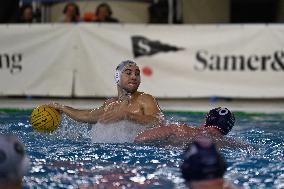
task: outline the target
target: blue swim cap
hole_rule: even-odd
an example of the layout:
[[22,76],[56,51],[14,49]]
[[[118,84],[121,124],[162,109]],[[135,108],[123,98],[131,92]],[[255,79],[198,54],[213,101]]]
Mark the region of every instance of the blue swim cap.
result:
[[181,170],[183,178],[187,181],[198,181],[218,178],[222,178],[226,170],[226,164],[219,152],[217,150],[215,146],[209,138],[204,137],[200,137],[190,145],[184,154],[184,161],[181,166]]
[[225,135],[229,133],[233,127],[235,122],[235,118],[233,114],[234,113],[231,113],[229,109],[220,107],[208,111],[210,112],[207,114],[204,126],[207,127],[213,127],[218,129],[221,133]]

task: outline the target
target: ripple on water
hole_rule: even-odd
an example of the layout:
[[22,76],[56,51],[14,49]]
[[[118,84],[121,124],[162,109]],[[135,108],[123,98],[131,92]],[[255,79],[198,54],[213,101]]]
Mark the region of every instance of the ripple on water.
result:
[[[179,169],[179,166],[182,161],[181,156],[183,150],[178,148],[166,148],[155,146],[149,146],[138,144],[128,143],[116,144],[105,144],[91,143],[91,137],[90,132],[92,125],[88,124],[80,124],[68,118],[63,116],[62,124],[58,130],[51,134],[43,134],[34,132],[29,123],[29,114],[20,113],[22,114],[0,114],[0,133],[16,133],[26,144],[27,152],[31,159],[32,167],[29,173],[24,179],[24,188],[94,188],[99,186],[102,188],[151,188],[155,189],[160,188],[166,189],[173,188],[185,188]],[[221,151],[225,158],[228,164],[228,170],[224,176],[229,181],[245,188],[256,189],[262,188],[269,189],[277,189],[284,188],[283,134],[284,116],[270,115],[268,116],[244,116],[237,118],[237,122],[229,136],[258,146],[258,150],[252,151],[225,149]],[[203,120],[203,115],[180,114],[174,114],[175,118],[181,117],[180,121],[185,122],[191,125],[200,125]]]

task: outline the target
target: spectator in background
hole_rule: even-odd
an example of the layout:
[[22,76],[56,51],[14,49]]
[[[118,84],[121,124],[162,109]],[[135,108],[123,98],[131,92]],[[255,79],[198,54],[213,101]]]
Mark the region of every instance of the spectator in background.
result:
[[106,3],[101,3],[101,5],[100,3],[96,9],[94,21],[97,22],[110,22],[115,23],[119,22],[118,19],[112,17],[112,10],[110,6]]
[[76,23],[80,21],[80,10],[77,4],[73,3],[70,3],[66,4],[66,5],[63,10],[63,14],[65,15],[63,19],[64,20],[60,20],[63,22],[70,23]]
[[22,23],[33,23],[34,19],[34,15],[33,8],[31,5],[32,4],[24,4],[21,8],[20,6],[20,11],[19,22]]
[[22,188],[22,177],[28,173],[29,165],[29,159],[26,155],[24,146],[15,135],[8,135],[0,134],[0,188],[3,189],[18,189]]
[[205,137],[199,137],[191,144],[184,154],[184,161],[181,166],[182,175],[185,180],[186,185],[192,189],[237,189],[238,187],[226,182],[223,177],[227,167],[226,163],[210,139]]

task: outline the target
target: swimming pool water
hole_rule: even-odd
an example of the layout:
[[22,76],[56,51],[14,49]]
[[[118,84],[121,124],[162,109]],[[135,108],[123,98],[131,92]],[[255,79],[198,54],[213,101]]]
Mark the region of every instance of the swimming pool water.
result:
[[[155,189],[186,188],[181,177],[179,166],[182,161],[181,156],[183,152],[181,148],[150,146],[139,144],[128,143],[120,144],[92,144],[89,132],[91,125],[87,124],[79,124],[64,115],[61,127],[54,134],[41,134],[34,131],[31,126],[29,121],[31,112],[27,111],[25,112],[6,113],[4,112],[0,113],[0,133],[13,133],[19,136],[25,145],[32,164],[29,174],[24,179],[24,188],[111,188],[148,188]],[[260,115],[237,114],[236,117],[237,122],[229,136],[258,146],[259,150],[255,151],[224,149],[221,151],[225,158],[228,164],[228,168],[225,177],[228,181],[245,188],[260,189],[284,189],[284,143],[283,139],[284,131],[284,114],[264,115]],[[193,125],[200,125],[203,121],[204,114],[196,113],[166,113],[167,120],[178,120]]]

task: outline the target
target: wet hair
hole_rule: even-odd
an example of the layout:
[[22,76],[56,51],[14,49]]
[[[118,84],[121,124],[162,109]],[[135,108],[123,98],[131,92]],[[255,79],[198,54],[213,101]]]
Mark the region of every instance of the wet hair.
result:
[[182,177],[187,181],[196,181],[207,180],[211,179],[222,178],[226,170],[227,166],[224,160],[221,155],[217,150],[215,146],[209,138],[204,137],[200,137],[193,142],[185,151],[183,155],[184,160],[181,166]]
[[126,66],[131,64],[136,65],[137,65],[134,61],[130,60],[126,60],[122,61],[116,68],[115,75],[115,83],[117,84],[119,83],[121,74],[125,67]]
[[109,15],[110,18],[112,15],[112,10],[109,4],[105,3],[102,3],[98,5],[96,9],[95,14],[97,16],[99,12],[99,9],[102,7],[106,7],[108,11]]
[[204,127],[213,127],[218,129],[221,133],[225,135],[229,133],[233,127],[235,123],[235,118],[233,114],[229,109],[221,107],[220,107],[210,110],[206,116]]
[[23,176],[27,174],[28,173],[29,165],[29,159],[26,155],[24,146],[16,136],[12,135],[8,135],[0,134],[0,184],[2,184],[13,183],[21,180]]
[[64,8],[63,11],[64,14],[66,14],[68,7],[71,6],[75,7],[75,10],[76,16],[80,16],[80,10],[77,4],[73,3],[67,3]]

